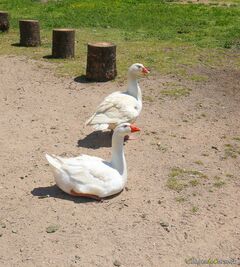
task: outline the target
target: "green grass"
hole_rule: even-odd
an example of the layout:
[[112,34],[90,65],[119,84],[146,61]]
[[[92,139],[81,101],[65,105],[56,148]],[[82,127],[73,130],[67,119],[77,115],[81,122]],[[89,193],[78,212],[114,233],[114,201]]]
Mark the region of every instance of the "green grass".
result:
[[224,186],[225,184],[225,182],[220,178],[222,177],[216,176],[215,175],[214,180],[215,180],[213,184],[214,187],[220,188]]
[[225,144],[224,147],[224,158],[226,159],[230,157],[230,158],[234,158],[234,159],[238,157],[240,154],[240,146],[239,146],[235,144]]
[[177,202],[181,203],[186,201],[186,198],[182,196],[179,196],[175,198],[176,202]]
[[17,28],[17,22],[19,18],[35,18],[41,21],[42,28],[46,29],[50,29],[54,27],[97,28],[115,29],[122,30],[125,40],[143,40],[151,38],[158,40],[179,40],[199,45],[205,47],[230,47],[239,46],[239,40],[240,30],[239,26],[240,20],[240,6],[229,7],[200,5],[189,4],[185,5],[169,3],[169,1],[153,0],[146,1],[142,0],[85,0],[81,1],[75,0],[50,1],[46,4],[38,1],[24,0],[1,0],[0,9],[7,10],[11,13],[13,27]]
[[190,94],[191,90],[192,89],[184,88],[175,88],[171,89],[165,89],[160,91],[160,92],[162,95],[176,98],[184,96],[188,96]]
[[[240,57],[235,55],[239,53],[240,19],[240,5],[229,7],[188,4],[184,5],[161,0],[151,0],[147,1],[139,0],[81,0],[71,0],[51,1],[44,3],[35,0],[1,0],[0,5],[0,10],[7,10],[11,16],[11,29],[9,34],[0,34],[0,41],[1,45],[0,54],[7,54],[22,55],[41,60],[45,56],[51,54],[51,29],[58,27],[70,27],[76,29],[76,58],[71,60],[57,60],[43,59],[57,64],[57,72],[62,75],[81,75],[85,73],[86,59],[86,43],[98,41],[110,41],[117,44],[118,78],[125,77],[127,67],[135,62],[141,62],[163,75],[168,74],[175,74],[197,82],[207,81],[207,77],[188,72],[189,68],[193,69],[200,64],[209,67],[220,67],[229,65],[234,69],[240,69]],[[10,45],[19,41],[18,26],[18,20],[25,18],[39,19],[41,25],[42,47],[38,48],[23,48]]]
[[187,184],[182,181],[183,180],[178,179],[175,177],[170,177],[169,179],[168,177],[167,183],[167,187],[172,190],[179,192],[183,190],[187,185]]
[[199,165],[204,165],[202,161],[201,160],[197,160],[193,162],[196,164]]
[[185,188],[189,186],[194,187],[195,187],[201,184],[201,180],[199,179],[207,179],[208,177],[203,173],[199,171],[195,170],[188,170],[177,167],[175,167],[171,169],[169,175],[168,174],[167,187],[170,189],[175,191],[180,192]]
[[190,76],[190,79],[196,82],[199,82],[208,81],[208,77],[203,75],[194,75]]
[[240,137],[238,136],[234,137],[233,136],[233,140],[240,142]]
[[193,206],[191,210],[193,212],[191,213],[195,213],[200,209],[198,208],[199,207]]

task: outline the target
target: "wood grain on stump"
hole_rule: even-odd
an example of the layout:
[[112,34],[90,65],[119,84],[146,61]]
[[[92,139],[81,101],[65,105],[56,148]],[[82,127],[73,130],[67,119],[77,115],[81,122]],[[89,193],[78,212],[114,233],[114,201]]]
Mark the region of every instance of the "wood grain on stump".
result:
[[20,35],[20,45],[30,47],[34,47],[39,46],[41,45],[40,36],[40,28],[39,21],[35,20],[21,20],[19,21]]
[[8,13],[4,11],[0,11],[0,31],[5,32],[9,30],[9,15]]
[[116,65],[116,45],[112,43],[104,42],[100,42],[98,43],[89,43],[88,46],[87,63],[86,78],[89,80],[98,81],[102,82],[103,81],[107,81],[111,80],[115,78],[117,74]]
[[52,41],[52,56],[55,58],[73,58],[75,53],[75,30],[73,29],[55,29],[53,30]]

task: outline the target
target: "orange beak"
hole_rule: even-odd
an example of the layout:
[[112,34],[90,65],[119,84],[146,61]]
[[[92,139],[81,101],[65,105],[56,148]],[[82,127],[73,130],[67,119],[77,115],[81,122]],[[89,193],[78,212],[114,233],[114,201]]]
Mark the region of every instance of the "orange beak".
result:
[[142,68],[142,73],[145,74],[147,74],[151,72],[145,67]]
[[141,129],[136,126],[132,124],[130,125],[131,131],[131,132],[135,132],[140,131],[140,130]]

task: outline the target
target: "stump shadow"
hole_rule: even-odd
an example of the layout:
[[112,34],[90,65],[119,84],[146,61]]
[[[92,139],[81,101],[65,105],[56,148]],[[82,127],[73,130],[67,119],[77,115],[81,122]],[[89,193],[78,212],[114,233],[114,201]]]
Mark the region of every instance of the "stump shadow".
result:
[[96,81],[94,81],[87,79],[86,75],[81,75],[74,78],[74,80],[75,82],[80,83],[96,83]]
[[51,55],[46,55],[42,57],[45,59],[57,59],[55,58]]
[[17,47],[21,47],[23,46],[19,43],[12,43],[11,46]]
[[62,199],[75,202],[76,203],[83,203],[81,204],[92,202],[99,202],[99,201],[94,199],[82,197],[77,197],[69,195],[58,188],[57,185],[51,185],[53,186],[42,187],[38,187],[34,188],[31,192],[32,195],[38,197],[39,199],[50,198],[55,198]]
[[37,48],[40,46],[38,45],[39,46],[32,45],[34,46],[28,45],[26,45],[18,43],[12,43],[11,46],[18,47],[31,48]]
[[106,132],[98,131],[94,131],[82,139],[79,139],[77,143],[77,147],[81,147],[94,149],[98,149],[102,147],[111,147],[112,134],[110,131]]

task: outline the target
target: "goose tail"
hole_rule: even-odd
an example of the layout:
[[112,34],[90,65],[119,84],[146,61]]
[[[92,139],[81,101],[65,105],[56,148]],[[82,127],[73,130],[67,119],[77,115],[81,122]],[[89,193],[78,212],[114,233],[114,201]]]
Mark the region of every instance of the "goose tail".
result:
[[97,114],[95,114],[89,118],[85,123],[86,127],[88,125],[92,126],[95,130],[99,130],[100,131],[108,129],[109,125],[108,123],[103,123],[99,122],[99,124],[95,115]]
[[91,125],[91,122],[95,116],[95,114],[93,114],[85,123],[86,127],[87,125]]
[[45,156],[50,165],[56,169],[59,169],[57,170],[61,169],[62,163],[58,157],[54,155],[50,155],[46,154]]

